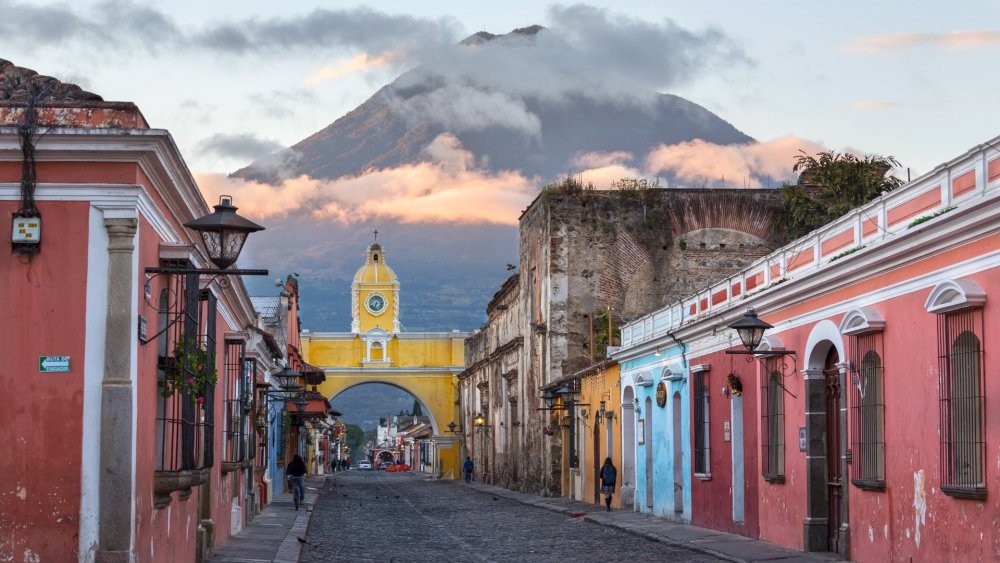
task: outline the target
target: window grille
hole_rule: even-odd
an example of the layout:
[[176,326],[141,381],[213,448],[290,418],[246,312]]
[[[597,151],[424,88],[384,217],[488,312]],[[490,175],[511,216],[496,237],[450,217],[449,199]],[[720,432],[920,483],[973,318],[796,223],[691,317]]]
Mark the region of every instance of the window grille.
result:
[[976,307],[938,315],[940,434],[941,491],[959,498],[986,499],[984,421],[983,340],[984,326],[982,307]]
[[785,466],[784,419],[784,392],[780,380],[782,376],[778,366],[778,357],[764,358],[764,369],[761,380],[761,412],[762,472],[764,479],[773,483],[784,483]]
[[694,374],[694,415],[695,435],[694,470],[696,474],[710,474],[710,467],[709,404],[708,371],[701,371]]
[[226,340],[225,345],[225,357],[224,361],[225,371],[223,408],[224,416],[223,438],[224,442],[224,462],[231,463],[242,462],[248,458],[247,440],[249,433],[247,412],[250,407],[249,376],[244,356],[245,346],[244,342],[239,340]]
[[[163,333],[158,342],[158,391],[160,395],[157,405],[157,452],[156,469],[160,471],[182,471],[211,467],[214,459],[213,449],[214,385],[209,385],[205,392],[204,409],[195,401],[195,397],[179,390],[166,398],[164,386],[168,370],[182,370],[186,377],[208,377],[215,366],[215,330],[216,298],[212,293],[199,289],[199,273],[166,275],[166,287],[161,292],[159,302],[159,320]],[[192,360],[195,350],[204,351],[207,359],[200,372]]]
[[885,418],[883,363],[883,336],[881,331],[872,331],[847,338],[848,356],[851,360],[849,401],[850,405],[851,467],[853,474],[852,483],[859,488],[874,490],[885,490]]
[[568,403],[567,413],[569,421],[568,435],[569,447],[569,468],[579,468],[579,447],[577,435],[577,413],[575,401],[570,400]]
[[268,403],[268,388],[263,385],[257,388],[256,405],[254,411],[258,451],[257,464],[261,466],[267,466],[269,457],[268,450],[271,409]]

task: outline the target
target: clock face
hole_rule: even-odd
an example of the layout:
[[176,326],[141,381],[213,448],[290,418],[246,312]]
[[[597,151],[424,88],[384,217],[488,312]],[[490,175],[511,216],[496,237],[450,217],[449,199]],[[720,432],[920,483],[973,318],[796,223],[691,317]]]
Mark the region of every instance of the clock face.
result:
[[366,303],[367,307],[371,312],[375,313],[379,313],[383,311],[385,307],[386,303],[384,297],[378,294],[374,294],[369,297]]

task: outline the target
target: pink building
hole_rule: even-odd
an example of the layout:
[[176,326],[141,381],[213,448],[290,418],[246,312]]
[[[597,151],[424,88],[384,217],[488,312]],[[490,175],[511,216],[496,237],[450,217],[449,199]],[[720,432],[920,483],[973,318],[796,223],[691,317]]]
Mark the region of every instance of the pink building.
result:
[[[761,539],[810,551],[833,551],[857,561],[979,561],[1000,558],[1000,412],[1000,364],[988,361],[1000,327],[1000,139],[993,139],[770,255],[738,275],[649,316],[653,332],[623,329],[623,345],[634,346],[668,333],[683,344],[693,391],[692,429],[703,423],[704,437],[692,431],[693,452],[710,451],[710,474],[692,483],[692,522],[754,536],[755,523]],[[771,326],[757,351],[782,351],[794,354],[760,354],[751,364],[724,351],[744,349],[730,326],[750,308]],[[733,443],[735,423],[730,374],[744,387],[741,444]],[[743,525],[729,517],[735,489],[759,506],[746,509]]]
[[[252,426],[247,416],[260,337],[247,331],[258,322],[241,280],[230,275],[227,285],[196,274],[156,274],[147,268],[210,268],[200,239],[183,224],[211,213],[167,130],[150,129],[136,105],[111,102],[0,60],[0,229],[11,247],[0,264],[0,358],[0,394],[7,405],[0,412],[0,469],[0,559],[43,561],[195,561],[226,540],[252,512]],[[31,116],[30,103],[36,103],[37,124],[46,134],[31,138],[34,151],[25,150],[17,129]]]

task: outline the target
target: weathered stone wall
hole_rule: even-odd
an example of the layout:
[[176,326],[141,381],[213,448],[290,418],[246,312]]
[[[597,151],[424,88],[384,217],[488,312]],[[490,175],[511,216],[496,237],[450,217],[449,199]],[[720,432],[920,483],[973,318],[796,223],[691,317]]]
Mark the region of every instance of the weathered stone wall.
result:
[[[523,362],[519,299],[519,277],[515,274],[507,280],[487,307],[488,321],[479,331],[466,340],[465,349],[466,370],[458,375],[463,428],[469,429],[464,438],[465,454],[472,456],[477,470],[477,479],[515,489],[521,474],[519,461],[525,448],[524,408],[531,403],[531,395],[526,395],[521,379],[526,370]],[[486,415],[486,430],[474,428],[473,418],[478,412]]]
[[[615,325],[663,306],[738,271],[778,245],[772,227],[783,200],[777,190],[656,190],[636,193],[588,191],[573,194],[545,191],[520,216],[520,283],[507,282],[488,307],[488,323],[466,343],[466,370],[461,377],[463,412],[480,408],[478,388],[487,390],[493,439],[490,452],[490,481],[501,486],[546,495],[566,494],[562,489],[560,432],[549,437],[542,432],[551,414],[542,410],[541,387],[591,364],[591,319],[599,309],[610,306]],[[501,358],[511,352],[503,347],[517,340],[517,377],[505,379]],[[520,415],[518,428],[510,428],[509,397],[516,396]]]

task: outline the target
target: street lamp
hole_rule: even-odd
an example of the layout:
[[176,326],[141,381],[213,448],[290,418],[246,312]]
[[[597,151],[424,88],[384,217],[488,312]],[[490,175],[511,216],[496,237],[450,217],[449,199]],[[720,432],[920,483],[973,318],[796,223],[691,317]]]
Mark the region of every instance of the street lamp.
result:
[[741,341],[747,352],[752,354],[759,346],[765,331],[773,326],[759,319],[753,308],[748,308],[744,316],[729,326],[736,331]]
[[[152,295],[152,280],[159,275],[194,276],[206,275],[215,276],[207,283],[210,284],[221,277],[220,285],[224,287],[225,276],[268,275],[268,271],[261,269],[242,269],[230,268],[236,261],[249,234],[265,228],[237,214],[231,196],[221,196],[219,205],[214,206],[215,212],[188,222],[185,226],[201,235],[208,257],[217,268],[196,268],[189,264],[180,266],[158,267],[147,267],[144,271],[147,275],[145,290],[147,295]],[[197,318],[197,300],[189,295],[185,297],[185,311],[177,311],[173,319],[154,336],[147,338],[144,333],[145,319],[140,316],[140,340],[143,345],[148,344],[167,332],[168,327],[183,320],[185,316]],[[154,307],[160,314],[169,311],[169,307],[165,310]],[[188,282],[193,286],[197,285],[197,278]],[[187,331],[192,328],[185,325]],[[185,335],[190,338],[194,335]]]
[[222,195],[219,200],[219,204],[215,205],[213,213],[188,222],[185,226],[200,233],[211,261],[215,264],[218,269],[224,270],[235,263],[249,234],[265,228],[241,216],[236,213],[237,208],[232,205],[232,197],[228,195]]
[[458,434],[462,433],[462,428],[457,425],[453,420],[452,422],[451,422],[447,425],[449,433]]
[[481,429],[485,427],[486,423],[486,417],[482,413],[478,413],[474,419],[474,423],[476,427]]

